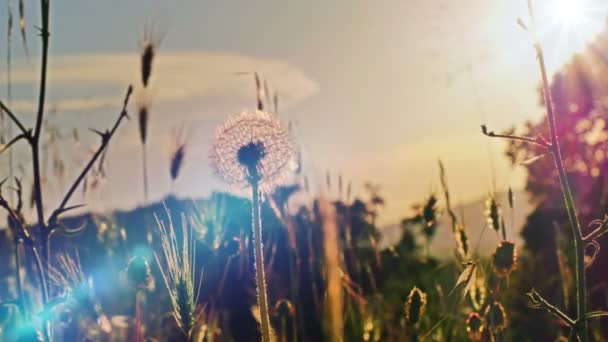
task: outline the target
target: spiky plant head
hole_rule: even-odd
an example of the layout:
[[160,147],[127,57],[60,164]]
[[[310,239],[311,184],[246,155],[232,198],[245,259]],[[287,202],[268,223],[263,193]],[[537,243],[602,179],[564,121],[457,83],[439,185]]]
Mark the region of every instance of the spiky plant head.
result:
[[226,182],[233,185],[244,187],[250,186],[253,179],[258,181],[262,190],[266,192],[270,191],[291,171],[296,170],[297,160],[293,141],[288,131],[280,121],[272,114],[257,110],[253,112],[244,112],[239,115],[229,119],[217,129],[211,152],[211,161],[216,173]]
[[487,288],[486,284],[485,279],[481,276],[476,275],[474,279],[471,280],[469,294],[472,305],[475,310],[481,310],[485,304],[487,295]]
[[466,321],[466,330],[470,341],[481,341],[483,333],[484,327],[484,320],[481,315],[476,312],[471,312]]
[[[195,324],[200,316],[201,312],[197,309],[198,297],[198,291],[195,291],[195,241],[192,234],[192,230],[188,226],[184,216],[182,216],[182,240],[179,244],[173,223],[168,212],[169,221],[168,228],[165,223],[157,219],[157,223],[160,231],[162,252],[160,257],[156,252],[154,254],[170,298],[173,309],[173,316],[177,325],[186,336],[190,337]],[[199,290],[202,279],[198,279]]]
[[458,224],[454,232],[456,243],[456,248],[458,255],[462,260],[466,260],[469,255],[469,245],[468,236],[466,232],[466,227],[462,224]]
[[495,301],[487,306],[486,310],[484,315],[487,326],[490,331],[495,334],[502,332],[506,327],[508,323],[506,312],[504,307],[499,301]]
[[500,206],[496,200],[495,196],[491,195],[486,202],[486,210],[485,212],[487,224],[493,229],[497,232],[499,232],[501,228],[501,224],[502,220],[501,221],[502,212]]
[[492,261],[494,270],[499,277],[507,276],[515,270],[517,266],[517,252],[514,243],[506,240],[499,243],[493,255]]
[[138,289],[144,289],[149,287],[151,283],[152,279],[150,267],[148,261],[145,257],[141,256],[137,256],[130,259],[127,268],[127,278],[130,285]]
[[405,304],[405,310],[406,322],[410,325],[414,325],[419,322],[425,311],[427,301],[425,293],[415,286],[410,292],[408,296],[407,300]]
[[184,134],[183,129],[175,130],[173,132],[173,143],[171,149],[170,171],[170,176],[173,182],[177,179],[184,164],[188,141],[188,137]]
[[143,37],[140,40],[140,61],[141,80],[145,89],[148,85],[152,74],[153,68],[153,63],[155,58],[157,54],[157,51],[162,41],[164,34],[159,33],[155,31],[153,27],[145,26]]
[[92,278],[87,278],[82,268],[78,254],[73,257],[66,254],[57,257],[57,266],[49,268],[48,276],[52,286],[61,293],[59,297],[66,306],[67,311],[76,310],[81,314],[83,314],[97,322],[103,315],[100,304],[95,295]]
[[151,104],[150,100],[146,95],[142,93],[137,101],[137,113],[140,142],[145,145],[147,140],[148,133],[148,129],[150,118],[150,112]]

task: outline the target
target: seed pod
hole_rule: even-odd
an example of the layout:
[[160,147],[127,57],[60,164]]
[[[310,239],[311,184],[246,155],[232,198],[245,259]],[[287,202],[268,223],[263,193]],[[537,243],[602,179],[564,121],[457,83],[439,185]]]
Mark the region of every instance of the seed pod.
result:
[[470,341],[481,341],[482,336],[484,328],[484,321],[482,317],[476,312],[472,312],[468,317],[466,321],[466,330],[468,334]]
[[410,325],[415,325],[420,319],[423,315],[425,311],[427,301],[426,294],[416,287],[414,287],[410,292],[408,296],[407,300],[405,304],[405,310],[406,322]]
[[506,312],[503,305],[499,302],[495,301],[486,308],[485,315],[485,319],[488,329],[494,334],[502,332],[506,327],[508,323],[507,318]]
[[517,252],[515,248],[514,243],[509,241],[503,240],[498,246],[493,256],[493,267],[496,274],[500,277],[508,276],[511,272],[515,270],[517,265]]

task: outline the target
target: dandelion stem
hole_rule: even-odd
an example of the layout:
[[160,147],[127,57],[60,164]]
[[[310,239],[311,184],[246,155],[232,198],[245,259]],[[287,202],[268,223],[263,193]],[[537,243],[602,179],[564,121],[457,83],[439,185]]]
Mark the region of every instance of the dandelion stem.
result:
[[551,145],[550,150],[553,155],[558,173],[570,224],[574,237],[576,285],[577,303],[577,319],[574,328],[580,340],[584,342],[588,341],[587,323],[586,316],[586,288],[585,275],[584,252],[584,246],[581,228],[578,220],[574,202],[570,187],[568,182],[561,152],[558,141],[555,116],[550,88],[548,82],[546,69],[542,47],[537,40],[534,45],[541,73],[545,102],[551,138]]
[[263,254],[262,227],[260,213],[260,202],[259,179],[258,177],[252,177],[251,183],[252,191],[252,212],[254,243],[254,255],[256,278],[256,285],[258,297],[258,304],[260,312],[261,321],[262,337],[262,342],[270,342],[270,331],[267,296]]

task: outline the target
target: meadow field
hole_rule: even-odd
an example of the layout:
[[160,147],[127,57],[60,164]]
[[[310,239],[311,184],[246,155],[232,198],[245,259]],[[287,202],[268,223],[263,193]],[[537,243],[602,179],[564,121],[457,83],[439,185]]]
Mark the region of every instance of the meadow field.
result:
[[[150,1],[96,3],[6,0],[6,11],[0,14],[0,56],[0,151],[0,341],[602,341],[608,339],[608,259],[605,250],[608,224],[608,5],[593,0],[483,1],[457,5],[443,1],[329,2],[324,9],[301,3],[222,4]],[[414,28],[424,23],[415,15],[438,12],[437,31]],[[436,78],[461,53],[467,62]],[[124,27],[132,27],[137,41],[127,48]],[[484,45],[470,42],[461,32],[480,33]],[[258,23],[250,20],[250,13],[265,14]],[[501,41],[507,31],[518,40]],[[176,16],[170,24],[163,21],[164,14]],[[381,37],[392,43],[379,49]],[[155,7],[161,15],[145,13]]]

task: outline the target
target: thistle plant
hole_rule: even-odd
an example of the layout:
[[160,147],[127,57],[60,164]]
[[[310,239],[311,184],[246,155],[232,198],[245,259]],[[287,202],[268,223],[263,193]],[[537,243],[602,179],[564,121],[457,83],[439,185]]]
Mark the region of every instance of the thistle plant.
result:
[[228,183],[237,186],[251,188],[252,196],[252,218],[256,284],[261,321],[262,338],[264,342],[270,342],[270,330],[263,255],[261,211],[260,201],[263,194],[267,193],[295,167],[296,163],[293,143],[288,132],[279,120],[270,114],[258,110],[254,112],[244,112],[228,121],[217,129],[211,153],[212,165],[219,176]]
[[162,251],[160,258],[155,251],[155,258],[168,292],[173,309],[172,313],[176,323],[184,335],[187,341],[192,340],[193,330],[195,324],[201,315],[201,311],[197,309],[198,298],[200,291],[201,279],[198,280],[198,290],[196,290],[195,283],[196,264],[195,261],[195,240],[192,235],[192,231],[189,227],[184,217],[182,217],[182,242],[178,243],[174,225],[170,217],[168,228],[163,221],[157,220],[158,228],[159,228]]

